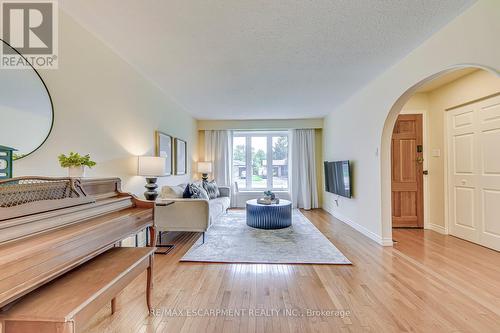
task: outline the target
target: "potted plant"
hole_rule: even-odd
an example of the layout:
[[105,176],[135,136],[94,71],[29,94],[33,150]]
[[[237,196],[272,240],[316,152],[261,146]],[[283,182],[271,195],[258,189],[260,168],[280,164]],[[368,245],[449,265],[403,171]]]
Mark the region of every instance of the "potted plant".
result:
[[68,173],[69,177],[85,177],[85,166],[90,168],[96,165],[96,162],[92,161],[89,154],[83,156],[78,153],[70,152],[69,155],[62,154],[58,156],[59,162],[62,168],[68,168]]

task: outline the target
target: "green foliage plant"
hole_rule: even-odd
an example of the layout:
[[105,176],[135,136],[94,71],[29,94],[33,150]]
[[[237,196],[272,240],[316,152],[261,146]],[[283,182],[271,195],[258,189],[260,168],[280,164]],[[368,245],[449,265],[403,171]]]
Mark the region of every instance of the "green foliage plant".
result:
[[96,165],[96,162],[91,160],[89,154],[87,154],[83,156],[78,153],[70,152],[69,155],[62,154],[58,156],[59,164],[60,162],[61,167],[65,168],[82,166],[86,166],[90,168],[91,168]]

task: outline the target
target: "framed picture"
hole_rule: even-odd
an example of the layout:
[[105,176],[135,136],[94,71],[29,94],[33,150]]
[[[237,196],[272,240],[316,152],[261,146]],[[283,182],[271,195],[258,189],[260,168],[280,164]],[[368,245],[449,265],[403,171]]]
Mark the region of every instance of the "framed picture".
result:
[[178,138],[175,138],[175,174],[178,175],[183,175],[187,173],[187,142]]
[[155,152],[156,156],[165,157],[166,159],[166,165],[165,169],[166,171],[165,175],[172,175],[173,171],[173,137],[160,131],[155,131],[155,139],[156,143],[155,148]]

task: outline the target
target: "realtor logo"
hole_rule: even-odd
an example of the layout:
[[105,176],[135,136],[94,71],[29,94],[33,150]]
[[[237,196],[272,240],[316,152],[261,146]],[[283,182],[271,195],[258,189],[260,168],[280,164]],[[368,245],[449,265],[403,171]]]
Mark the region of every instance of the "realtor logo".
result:
[[58,29],[57,24],[57,1],[38,1],[1,1],[1,7],[2,29],[1,34],[2,38],[10,47],[3,42],[2,49],[0,67],[7,68],[25,68],[31,64],[35,68],[52,69],[57,68],[57,33]]

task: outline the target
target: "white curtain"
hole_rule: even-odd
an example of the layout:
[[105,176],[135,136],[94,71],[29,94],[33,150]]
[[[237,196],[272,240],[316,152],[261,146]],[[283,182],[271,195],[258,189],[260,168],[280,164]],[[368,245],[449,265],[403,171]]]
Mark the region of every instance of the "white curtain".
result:
[[[226,130],[205,130],[205,161],[209,161],[212,162],[212,175],[218,185],[225,186],[230,186],[232,194],[234,193],[231,170],[232,162],[232,131]],[[234,195],[231,196],[232,206],[234,205]]]
[[290,193],[293,206],[299,208],[310,209],[319,207],[316,170],[315,153],[315,129],[294,129],[290,131],[290,160],[291,176]]

